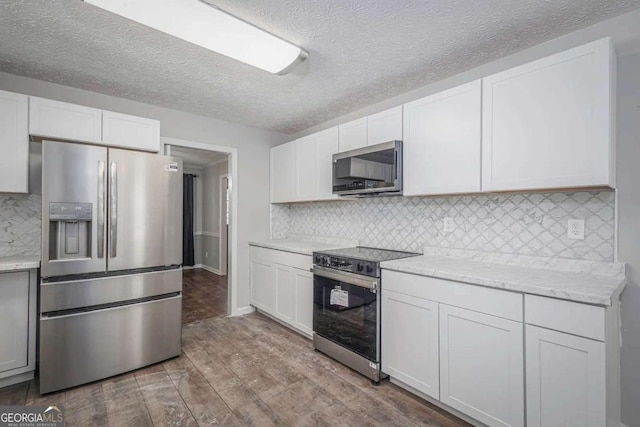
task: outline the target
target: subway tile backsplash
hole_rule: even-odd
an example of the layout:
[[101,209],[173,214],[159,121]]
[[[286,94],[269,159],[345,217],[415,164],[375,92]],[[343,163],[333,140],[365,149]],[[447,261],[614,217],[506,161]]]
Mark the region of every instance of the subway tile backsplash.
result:
[[41,196],[37,195],[7,194],[0,194],[0,257],[16,255],[40,255],[41,217]]
[[[572,192],[497,194],[438,197],[393,197],[369,198],[346,201],[316,202],[272,205],[272,238],[284,238],[291,234],[358,239],[361,245],[420,252],[425,246],[503,253],[602,261],[614,261],[615,195],[613,191]],[[567,220],[573,218],[585,220],[585,240],[572,240],[567,237]],[[455,225],[452,232],[444,232],[443,217],[452,217]]]

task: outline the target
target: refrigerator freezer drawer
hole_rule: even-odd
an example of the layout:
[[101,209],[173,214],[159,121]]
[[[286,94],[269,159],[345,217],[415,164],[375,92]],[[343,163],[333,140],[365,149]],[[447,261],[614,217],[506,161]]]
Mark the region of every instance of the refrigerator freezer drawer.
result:
[[155,271],[151,272],[72,281],[41,283],[41,304],[40,309],[41,313],[107,304],[182,291],[182,272],[180,268],[172,270]]
[[40,323],[40,393],[46,393],[75,386],[105,378],[178,356],[181,351],[181,295],[170,298],[82,313],[56,317],[42,317]]

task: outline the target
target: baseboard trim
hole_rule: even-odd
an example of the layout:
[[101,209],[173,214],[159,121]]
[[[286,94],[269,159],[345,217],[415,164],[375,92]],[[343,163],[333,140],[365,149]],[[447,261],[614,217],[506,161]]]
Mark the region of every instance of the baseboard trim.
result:
[[204,264],[198,264],[199,268],[201,268],[212,273],[217,275],[221,275],[220,271],[219,270],[212,267],[208,266]]
[[230,316],[239,316],[249,314],[254,312],[255,311],[254,307],[250,306],[240,307],[234,310],[232,310],[232,312]]
[[8,377],[2,378],[0,380],[0,388],[6,387],[12,385],[35,379],[34,378],[34,371],[26,372]]
[[183,266],[183,270],[184,270],[199,269],[197,268],[203,269],[217,275],[222,276],[223,276],[219,270],[204,264],[196,264],[193,266]]

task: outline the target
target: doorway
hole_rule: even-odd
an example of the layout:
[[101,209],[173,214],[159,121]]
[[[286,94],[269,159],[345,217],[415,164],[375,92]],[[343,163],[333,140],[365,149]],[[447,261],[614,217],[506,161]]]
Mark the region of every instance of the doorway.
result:
[[165,141],[165,154],[181,158],[184,166],[184,228],[183,247],[185,251],[183,258],[183,324],[215,317],[225,316],[231,313],[232,287],[232,270],[233,260],[229,236],[235,229],[234,224],[233,199],[231,185],[233,172],[232,167],[233,153],[218,150],[214,147],[187,146],[186,141]]

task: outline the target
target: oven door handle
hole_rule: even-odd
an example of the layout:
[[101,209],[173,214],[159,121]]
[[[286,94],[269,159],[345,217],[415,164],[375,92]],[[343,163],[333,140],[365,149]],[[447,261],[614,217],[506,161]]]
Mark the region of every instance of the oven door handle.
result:
[[346,272],[340,272],[322,267],[314,266],[310,270],[314,275],[325,278],[373,290],[377,290],[379,279],[377,278],[363,278],[362,276]]

